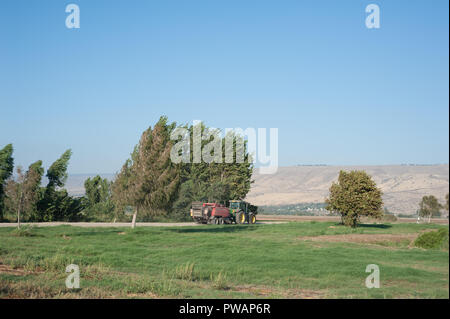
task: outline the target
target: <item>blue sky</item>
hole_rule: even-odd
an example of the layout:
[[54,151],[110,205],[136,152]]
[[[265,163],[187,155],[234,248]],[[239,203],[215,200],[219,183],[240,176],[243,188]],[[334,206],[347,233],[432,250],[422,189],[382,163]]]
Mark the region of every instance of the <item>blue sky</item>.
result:
[[[449,153],[449,33],[448,1],[368,1],[208,0],[176,1],[172,0],[126,1],[75,0],[71,1],[37,1],[1,0],[0,7],[0,146],[13,142],[16,163],[25,166],[40,158],[47,167],[69,147],[73,150],[69,173],[112,173],[118,171],[138,140],[141,132],[163,115],[180,124],[201,119],[211,126],[220,128],[275,127],[279,128],[279,162],[281,166],[317,163],[336,165],[423,163],[448,163]],[[81,13],[81,29],[67,29],[65,8],[70,2],[79,5]],[[380,5],[381,29],[367,29],[365,8],[370,2]]]

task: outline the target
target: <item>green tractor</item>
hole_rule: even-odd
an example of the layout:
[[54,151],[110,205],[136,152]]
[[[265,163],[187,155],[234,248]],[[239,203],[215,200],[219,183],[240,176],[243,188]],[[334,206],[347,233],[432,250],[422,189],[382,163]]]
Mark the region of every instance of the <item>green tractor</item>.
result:
[[234,218],[236,223],[239,224],[249,223],[250,224],[255,224],[256,222],[257,206],[251,205],[250,203],[240,200],[230,200],[229,202],[229,206],[230,214],[235,217]]

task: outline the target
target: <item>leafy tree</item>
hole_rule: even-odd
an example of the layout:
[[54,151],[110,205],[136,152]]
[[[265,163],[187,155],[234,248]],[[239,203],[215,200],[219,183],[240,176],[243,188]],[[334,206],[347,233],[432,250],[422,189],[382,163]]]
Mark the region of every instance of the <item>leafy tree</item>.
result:
[[[211,129],[200,123],[196,127],[186,125],[178,126],[174,123],[168,124],[166,117],[161,117],[157,124],[143,133],[139,143],[116,177],[112,186],[113,200],[117,211],[121,212],[129,205],[136,207],[133,221],[136,217],[137,211],[141,211],[152,218],[156,216],[167,215],[172,218],[179,219],[189,219],[188,212],[192,201],[208,201],[225,202],[231,199],[244,199],[250,188],[253,165],[243,137],[230,133],[233,143],[225,143],[225,137],[221,138],[219,130]],[[190,148],[187,154],[188,161],[177,163],[172,162],[170,155],[173,145],[179,141],[170,140],[170,135],[175,128],[183,128],[187,131]],[[210,136],[201,140],[200,150],[203,156],[209,156],[214,160],[209,163],[203,160],[194,164],[194,132],[200,132],[200,136]],[[234,149],[232,161],[225,162],[226,147]],[[242,161],[238,161],[236,153],[242,154]],[[218,149],[221,154],[214,154]],[[179,156],[184,150],[179,150]],[[216,148],[210,146],[215,144]]]
[[[233,132],[227,132],[227,136],[221,138],[219,130],[212,130],[205,126],[204,123],[200,123],[198,128],[202,135],[209,135],[211,139],[202,140],[201,148],[203,153],[208,144],[215,139],[220,141],[221,151],[221,163],[214,162],[208,163],[204,162],[198,163],[193,163],[193,147],[191,147],[190,154],[190,163],[181,163],[181,187],[176,201],[174,204],[174,210],[178,212],[184,211],[186,216],[193,201],[226,202],[232,199],[244,199],[250,188],[253,169],[253,164],[250,155],[248,154],[246,142],[243,137]],[[190,141],[190,145],[193,145],[193,136],[194,126],[189,126]],[[225,153],[233,154],[233,158],[227,163]],[[227,137],[233,142],[229,145],[225,142]],[[237,158],[237,154],[242,154],[241,162]]]
[[382,193],[370,176],[365,171],[349,171],[351,172],[340,171],[337,184],[334,181],[331,187],[329,196],[326,200],[327,210],[341,214],[342,223],[348,226],[356,227],[359,221],[361,216],[368,216],[380,219],[383,215],[383,210]]
[[13,148],[12,144],[8,144],[2,149],[0,149],[0,222],[3,218],[3,213],[5,209],[4,206],[4,201],[5,195],[4,190],[5,184],[9,177],[12,175],[14,166],[14,161],[12,156]]
[[15,179],[10,178],[6,185],[6,211],[17,214],[18,227],[20,227],[21,218],[32,220],[37,212],[37,204],[40,198],[40,187],[41,179],[43,174],[42,161],[37,161],[29,166],[28,171],[24,174],[21,166],[17,167],[17,178]]
[[133,218],[132,226],[134,229],[137,215],[140,211],[150,217],[165,215],[170,210],[178,190],[180,178],[179,170],[179,166],[171,161],[170,154],[173,142],[170,138],[170,134],[177,124],[174,123],[168,124],[167,117],[161,117],[154,127],[149,127],[142,135],[138,145],[132,154],[131,160],[127,161],[118,175],[113,187],[113,194],[115,201],[119,203],[118,207],[124,207],[128,205],[135,207],[135,212]]
[[424,196],[419,204],[419,210],[418,212],[420,217],[427,218],[429,223],[431,221],[431,217],[439,217],[442,206],[438,201],[436,197],[432,195],[428,196]]
[[85,190],[84,206],[87,213],[89,219],[94,220],[103,220],[113,216],[112,215],[114,208],[114,206],[111,200],[111,183],[107,179],[103,179],[98,175],[92,178],[87,179],[84,184]]
[[[115,217],[123,216],[126,208],[134,202],[134,196],[132,186],[132,173],[131,168],[133,163],[132,159],[127,159],[120,171],[115,177],[114,181],[111,186],[112,196],[112,201],[114,205],[115,209]],[[135,157],[136,147],[132,154],[132,158]]]
[[67,178],[67,169],[72,153],[70,149],[63,153],[61,157],[54,162],[47,171],[48,184],[45,188],[41,189],[42,197],[38,204],[38,214],[36,217],[38,221],[53,221],[57,220],[64,221],[72,221],[80,219],[79,213],[83,207],[81,198],[72,198],[65,189],[61,189],[64,185]]
[[72,153],[70,149],[64,152],[59,159],[54,162],[47,171],[48,184],[47,189],[50,189],[56,187],[63,187],[67,179],[67,169]]

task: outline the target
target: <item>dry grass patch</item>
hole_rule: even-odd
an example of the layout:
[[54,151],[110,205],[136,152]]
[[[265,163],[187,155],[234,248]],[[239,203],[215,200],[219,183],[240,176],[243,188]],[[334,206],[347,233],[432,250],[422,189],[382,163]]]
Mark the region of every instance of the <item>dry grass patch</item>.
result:
[[347,242],[352,243],[375,244],[379,244],[385,242],[400,243],[406,241],[413,241],[419,234],[343,234],[341,235],[332,235],[310,236],[302,236],[297,238],[298,240],[318,242]]

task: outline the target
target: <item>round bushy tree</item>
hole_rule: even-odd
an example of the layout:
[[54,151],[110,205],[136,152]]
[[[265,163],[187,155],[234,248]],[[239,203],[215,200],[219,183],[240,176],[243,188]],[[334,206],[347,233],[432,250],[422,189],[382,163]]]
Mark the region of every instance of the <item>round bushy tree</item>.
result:
[[383,208],[382,193],[370,176],[364,171],[349,171],[351,172],[340,171],[337,184],[334,181],[331,187],[329,196],[326,200],[327,205],[326,209],[330,211],[339,213],[342,219],[342,223],[347,226],[356,227],[359,221],[361,216],[368,216],[380,219],[383,215]]

